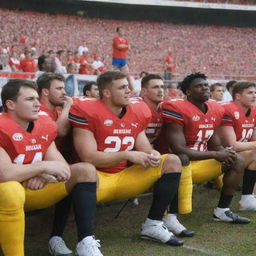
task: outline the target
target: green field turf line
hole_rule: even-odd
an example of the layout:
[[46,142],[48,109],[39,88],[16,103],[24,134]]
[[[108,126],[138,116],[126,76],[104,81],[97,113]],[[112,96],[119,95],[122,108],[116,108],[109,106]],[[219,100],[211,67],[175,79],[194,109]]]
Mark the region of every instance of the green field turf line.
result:
[[206,250],[202,249],[189,246],[185,245],[183,245],[183,248],[187,248],[186,249],[199,252],[208,256],[230,256],[228,255],[221,254],[214,252],[213,252]]

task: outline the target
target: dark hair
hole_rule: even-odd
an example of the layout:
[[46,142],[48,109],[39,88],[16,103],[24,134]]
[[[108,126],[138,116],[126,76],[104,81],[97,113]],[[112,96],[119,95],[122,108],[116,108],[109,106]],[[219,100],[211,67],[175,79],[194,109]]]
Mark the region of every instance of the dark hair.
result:
[[112,86],[112,82],[115,80],[117,80],[121,79],[126,78],[126,75],[123,73],[119,71],[108,71],[99,75],[96,82],[98,86],[99,91],[99,95],[101,99],[103,96],[103,90]]
[[116,32],[119,32],[121,28],[122,30],[122,27],[117,27],[116,30]]
[[16,101],[19,95],[20,89],[21,87],[30,88],[37,90],[37,86],[35,82],[33,81],[21,79],[13,79],[11,80],[10,80],[3,86],[1,94],[1,98],[3,106],[4,111],[7,112],[7,110],[6,101],[9,100]]
[[234,101],[235,99],[235,95],[238,93],[242,93],[244,90],[249,88],[252,87],[256,88],[256,84],[254,82],[244,81],[239,81],[241,82],[237,82],[233,85],[232,96]]
[[88,96],[86,92],[91,90],[92,86],[95,85],[97,86],[97,83],[94,81],[90,81],[86,82],[86,83],[83,89],[83,94],[84,96]]
[[200,78],[203,79],[207,79],[207,76],[205,74],[198,72],[197,73],[193,73],[185,77],[181,83],[180,84],[180,88],[185,95],[186,93],[186,92],[188,89],[193,80]]
[[45,62],[48,57],[49,56],[44,55],[42,55],[38,57],[38,69],[41,71],[43,71],[43,67],[42,66]]
[[163,80],[161,76],[157,74],[149,74],[145,76],[144,76],[141,81],[141,87],[143,88],[147,87],[148,84],[150,80],[157,79]]
[[228,83],[227,81],[226,88],[229,92],[229,90],[230,88],[234,86],[233,85],[238,81],[234,80],[230,80]]
[[220,83],[215,83],[211,85],[210,88],[210,92],[214,92],[217,86],[218,87],[223,87],[221,88],[225,87]]
[[54,80],[65,81],[65,77],[62,75],[58,73],[53,73],[47,72],[49,73],[45,73],[39,76],[36,82],[37,82],[38,87],[38,91],[39,95],[41,95],[42,89],[47,88],[45,89],[50,89],[51,82]]

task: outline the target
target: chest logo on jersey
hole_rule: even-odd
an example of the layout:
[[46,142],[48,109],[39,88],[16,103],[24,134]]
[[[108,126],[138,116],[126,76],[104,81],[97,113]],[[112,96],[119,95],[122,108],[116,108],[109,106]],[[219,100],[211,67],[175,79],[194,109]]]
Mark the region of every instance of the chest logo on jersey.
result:
[[105,120],[104,123],[105,126],[111,126],[113,123],[113,121],[108,119],[109,120]]
[[15,141],[21,141],[23,139],[23,135],[20,133],[15,133],[14,135],[13,133],[12,139]]
[[192,117],[192,120],[195,121],[199,121],[200,119],[201,118],[197,115],[196,115]]
[[138,124],[139,123],[131,123],[131,126],[137,128]]
[[44,136],[42,135],[41,137],[43,140],[48,141],[48,134]]
[[239,116],[239,112],[234,112],[234,115],[235,119],[239,119],[240,115]]
[[36,139],[31,139],[31,143],[35,144],[36,143]]

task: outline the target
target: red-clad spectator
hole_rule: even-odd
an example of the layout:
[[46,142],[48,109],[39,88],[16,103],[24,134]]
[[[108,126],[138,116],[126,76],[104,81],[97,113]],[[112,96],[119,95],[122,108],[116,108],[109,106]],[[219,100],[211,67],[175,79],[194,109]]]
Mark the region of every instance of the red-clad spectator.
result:
[[100,57],[98,56],[97,55],[95,60],[94,58],[94,62],[93,60],[92,66],[94,70],[94,74],[98,75],[103,72],[106,71],[106,68],[104,63],[102,62]]
[[170,81],[173,77],[173,73],[176,67],[176,63],[175,65],[174,61],[170,47],[167,52],[167,54],[164,59],[164,79]]
[[35,60],[36,59],[33,59],[31,55],[31,51],[29,50],[27,50],[24,52],[25,58],[22,59],[20,63],[20,67],[23,72],[36,72],[37,68],[37,64]]
[[20,70],[21,66],[20,65],[20,61],[19,59],[16,51],[12,51],[10,54],[9,62],[9,66],[10,66],[13,72],[21,71]]

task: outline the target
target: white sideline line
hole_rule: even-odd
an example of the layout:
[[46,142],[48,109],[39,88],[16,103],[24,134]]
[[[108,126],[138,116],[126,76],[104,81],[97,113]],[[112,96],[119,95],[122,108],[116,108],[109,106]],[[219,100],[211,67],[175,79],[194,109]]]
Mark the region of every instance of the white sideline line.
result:
[[202,249],[189,246],[185,245],[182,246],[182,247],[187,249],[190,250],[199,252],[208,256],[228,256],[230,255],[226,255],[217,253]]

